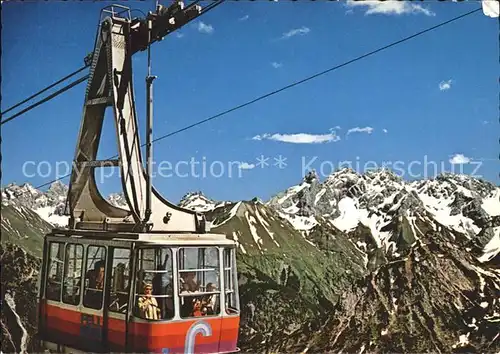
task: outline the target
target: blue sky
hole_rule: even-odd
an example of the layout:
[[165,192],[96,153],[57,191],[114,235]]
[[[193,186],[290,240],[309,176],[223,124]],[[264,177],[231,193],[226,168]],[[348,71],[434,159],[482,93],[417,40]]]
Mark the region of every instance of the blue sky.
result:
[[[479,12],[465,18],[210,122],[163,140],[154,145],[154,155],[157,166],[163,161],[163,171],[154,178],[154,185],[169,199],[176,202],[188,191],[202,190],[208,197],[220,200],[250,199],[256,196],[265,199],[301,180],[304,167],[313,167],[325,178],[342,161],[350,161],[359,172],[371,167],[392,164],[406,180],[435,175],[433,162],[439,171],[461,171],[478,174],[498,185],[498,178],[498,20]],[[153,74],[158,76],[154,88],[154,138],[158,137],[378,48],[480,6],[479,2],[390,2],[356,6],[343,2],[239,2],[227,2],[153,46]],[[104,2],[9,2],[2,5],[2,110],[80,67],[86,54],[92,51],[98,17]],[[63,164],[72,160],[82,112],[85,84],[81,84],[53,100],[2,126],[2,184],[28,182],[36,186],[55,178],[57,162],[65,173]],[[145,122],[145,94],[146,54],[140,53],[134,57],[134,74],[137,109],[142,132]],[[113,120],[106,120],[101,146],[100,159],[116,154]],[[120,190],[116,172],[101,188],[103,194]],[[145,11],[153,9],[153,2],[130,2],[122,4]],[[257,166],[257,158],[262,155],[268,159],[269,166]],[[283,168],[273,165],[280,155],[285,158]],[[193,170],[181,161],[198,161]],[[207,165],[205,176],[201,166],[203,162]],[[180,175],[175,176],[176,163]],[[244,163],[239,170],[237,161]]]

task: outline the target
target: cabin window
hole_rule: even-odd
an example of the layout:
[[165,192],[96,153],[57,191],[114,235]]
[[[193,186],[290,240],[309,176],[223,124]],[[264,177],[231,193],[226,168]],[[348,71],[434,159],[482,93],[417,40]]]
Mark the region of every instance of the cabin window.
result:
[[135,297],[135,315],[141,318],[151,320],[164,320],[174,318],[173,285],[172,254],[170,249],[165,247],[153,247],[151,248],[142,248],[138,249],[137,279]]
[[56,242],[51,242],[49,248],[48,262],[47,269],[47,277],[46,296],[47,300],[60,301],[61,292],[62,288],[62,280],[64,260],[64,244]]
[[78,305],[80,302],[81,280],[83,257],[83,246],[76,244],[67,244],[66,247],[65,258],[64,265],[65,263],[64,272],[63,292],[62,301],[65,303],[73,305]]
[[239,305],[237,289],[236,285],[237,283],[236,265],[235,252],[235,248],[226,248],[223,253],[224,255],[224,273],[225,295],[225,305],[227,313],[234,313],[239,311]]
[[105,284],[106,249],[104,246],[88,246],[86,256],[85,288],[84,289],[83,306],[94,309],[101,309],[103,301],[103,292]]
[[112,312],[125,313],[127,308],[128,300],[129,278],[129,270],[130,250],[123,248],[114,248],[113,253],[112,276],[110,290],[110,303],[109,310]]
[[179,291],[181,311],[181,317],[185,318],[203,316],[219,315],[220,309],[219,255],[218,248],[214,247],[203,248],[202,247],[179,248],[178,268],[179,274]]

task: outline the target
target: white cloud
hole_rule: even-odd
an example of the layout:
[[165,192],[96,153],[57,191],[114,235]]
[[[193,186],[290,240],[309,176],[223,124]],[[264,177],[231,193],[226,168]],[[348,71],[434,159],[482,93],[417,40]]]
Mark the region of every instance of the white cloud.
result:
[[352,128],[347,131],[346,135],[348,135],[352,133],[365,133],[370,134],[372,133],[374,129],[371,127],[365,127],[363,128],[357,127],[353,128]]
[[280,68],[281,66],[282,68],[282,63],[274,62],[272,62],[271,65],[276,69]]
[[499,0],[482,0],[482,8],[484,15],[494,18],[499,17],[500,13],[500,2],[497,1]]
[[449,90],[453,81],[451,79],[449,80],[440,82],[439,87],[440,91],[442,91]]
[[448,161],[452,164],[467,164],[472,160],[462,154],[456,154]]
[[388,130],[384,128],[384,129],[381,130],[385,133],[388,133]]
[[183,38],[184,36],[184,34],[180,32],[175,32],[176,38]]
[[281,39],[286,39],[290,38],[294,36],[301,35],[305,35],[309,33],[310,31],[311,30],[307,27],[303,26],[301,28],[293,29],[287,32],[282,35]]
[[267,133],[262,135],[256,135],[251,139],[260,141],[265,139],[270,140],[289,143],[300,144],[314,144],[334,142],[339,141],[340,137],[332,130],[330,134],[310,134],[306,133],[288,134],[271,134],[273,135]]
[[238,19],[240,21],[245,21],[249,19],[249,15],[246,15]]
[[347,0],[346,6],[352,7],[358,6],[367,8],[365,15],[378,14],[391,15],[414,14],[423,14],[427,16],[435,16],[435,13],[419,4],[416,4],[408,1],[392,0],[383,1],[375,0],[365,0],[361,1]]
[[255,164],[250,164],[246,162],[241,162],[238,167],[240,169],[251,169],[255,168]]
[[207,24],[203,23],[205,22],[199,21],[196,26],[198,31],[201,33],[210,34],[214,33],[214,29],[212,25]]

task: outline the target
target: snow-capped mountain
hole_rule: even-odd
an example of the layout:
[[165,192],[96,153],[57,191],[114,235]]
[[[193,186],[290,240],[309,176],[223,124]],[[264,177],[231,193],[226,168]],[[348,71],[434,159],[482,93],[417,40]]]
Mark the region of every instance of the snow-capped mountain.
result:
[[[497,256],[500,251],[500,188],[488,182],[462,175],[443,174],[434,179],[406,182],[388,170],[371,171],[361,175],[349,168],[336,171],[321,182],[314,171],[307,174],[300,184],[293,186],[271,198],[265,205],[274,210],[297,230],[307,235],[315,228],[327,224],[342,232],[352,236],[360,250],[369,254],[381,248],[389,259],[400,256],[399,247],[417,241],[424,231],[418,225],[424,223],[424,228],[435,230],[446,229],[453,232],[456,237],[468,239],[474,246],[470,248],[481,248],[480,260],[486,262]],[[60,182],[54,182],[46,192],[39,191],[28,184],[19,185],[11,184],[2,190],[2,204],[23,206],[30,209],[54,226],[67,226],[68,217],[63,215],[68,187]],[[201,191],[185,194],[178,205],[208,215],[214,229],[236,215],[241,203],[219,202],[206,197]],[[123,208],[128,208],[123,193],[113,193],[106,198],[110,203]],[[405,221],[413,234],[408,240],[399,238],[397,225]],[[221,223],[220,216],[225,214],[226,220]]]
[[[64,215],[68,190],[68,186],[58,180],[50,185],[46,192],[34,188],[31,184],[26,183],[20,186],[12,183],[1,190],[2,200],[2,205],[7,206],[11,206],[27,208],[36,213],[44,220],[55,227],[67,227],[69,216]],[[112,193],[106,199],[111,204],[123,208],[128,209],[128,207],[123,193]]]
[[[65,203],[68,191],[68,186],[58,181],[51,184],[48,190],[44,192],[34,188],[31,184],[27,183],[20,186],[12,183],[1,190],[3,206],[12,205],[22,206],[30,209],[40,215],[41,218],[54,226],[63,227],[67,226],[68,220],[68,216],[64,215],[65,207]],[[188,193],[182,197],[179,206],[196,211],[201,213],[205,213],[226,205],[231,202],[218,202],[205,197],[201,191]],[[127,202],[123,193],[111,193],[106,199],[110,204],[124,209],[128,209]]]
[[[500,216],[500,188],[490,183],[467,176],[446,174],[433,179],[410,182],[406,182],[388,170],[379,170],[360,175],[350,169],[342,169],[329,176],[324,182],[320,182],[314,171],[310,172],[300,184],[292,187],[270,199],[267,205],[275,209],[299,230],[307,232],[320,223],[325,222],[329,223],[339,230],[348,234],[353,233],[361,227],[368,228],[370,232],[370,240],[358,240],[359,246],[366,250],[367,244],[372,244],[372,249],[384,248],[389,257],[398,255],[396,235],[394,224],[405,220],[413,232],[415,242],[423,232],[418,228],[417,223],[425,223],[434,230],[445,228],[464,238],[475,241],[483,248],[482,261],[488,261],[500,252],[500,221],[495,217]],[[491,237],[479,237],[484,228]]]
[[106,199],[109,203],[117,207],[128,210],[129,208],[127,202],[123,193],[112,193]]
[[27,183],[20,186],[12,183],[1,190],[2,200],[2,205],[15,205],[19,207],[23,206],[30,209],[39,215],[42,219],[55,226],[66,226],[68,222],[68,217],[64,215],[66,198],[68,190],[68,186],[59,181],[53,182],[45,193],[36,189],[31,185]]
[[230,202],[218,202],[210,199],[205,196],[200,190],[196,192],[191,192],[184,195],[179,202],[179,206],[188,209],[193,210],[200,213],[205,213],[228,204]]
[[[211,232],[223,234],[237,242],[240,297],[242,307],[240,346],[246,352],[462,352],[499,352],[498,324],[500,320],[500,187],[481,180],[462,175],[443,175],[434,179],[410,182],[404,181],[388,170],[380,170],[361,175],[343,168],[321,182],[314,172],[309,173],[301,182],[264,202],[256,199],[249,201],[219,202],[209,199],[200,192],[186,194],[178,205],[204,213],[212,227]],[[2,233],[8,236],[7,242],[19,245],[39,257],[44,233],[50,228],[35,210],[49,206],[55,209],[64,201],[62,186],[52,186],[52,193],[36,191],[29,185],[19,186],[11,185],[2,192]],[[107,198],[112,204],[124,207],[123,195],[113,194]],[[1,287],[17,287],[17,282],[13,280]],[[36,319],[36,311],[25,314]],[[33,321],[22,318],[27,325]]]

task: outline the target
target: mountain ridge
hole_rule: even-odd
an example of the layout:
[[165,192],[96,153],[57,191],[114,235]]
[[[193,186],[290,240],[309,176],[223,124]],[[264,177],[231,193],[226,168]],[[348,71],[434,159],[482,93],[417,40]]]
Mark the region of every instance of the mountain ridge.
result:
[[[264,202],[256,198],[244,201],[215,201],[198,192],[187,193],[178,205],[203,213],[212,226],[211,232],[224,234],[236,242],[242,317],[240,332],[240,345],[243,352],[323,352],[327,351],[420,352],[492,352],[500,350],[500,341],[496,330],[500,317],[500,188],[488,182],[466,176],[444,175],[428,180],[406,182],[388,171],[376,171],[362,175],[343,168],[321,181],[312,170],[296,185],[288,188]],[[54,210],[62,201],[54,192],[43,199],[40,194],[23,186],[36,200],[2,201],[2,232],[7,229],[13,237],[8,241],[39,254],[44,232],[52,226],[42,219],[44,214],[31,210],[28,206],[46,208],[45,199],[54,202]],[[123,196],[109,195],[110,203],[123,203]],[[6,285],[13,287],[16,283],[11,281]],[[22,316],[32,316],[30,311]]]

